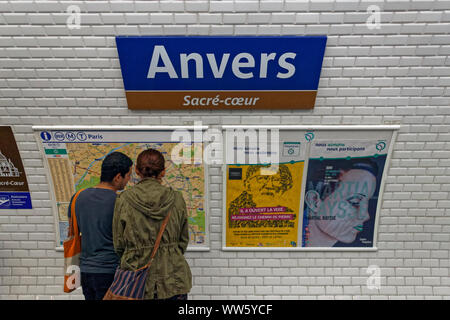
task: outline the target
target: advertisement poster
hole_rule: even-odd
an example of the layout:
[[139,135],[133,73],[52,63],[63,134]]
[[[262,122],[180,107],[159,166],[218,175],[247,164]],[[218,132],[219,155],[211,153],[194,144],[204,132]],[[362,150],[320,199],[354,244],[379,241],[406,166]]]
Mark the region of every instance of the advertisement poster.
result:
[[[282,137],[279,146],[279,163],[265,164],[227,164],[226,170],[226,247],[297,247],[299,237],[298,233],[300,212],[300,200],[304,163],[304,149],[299,136],[293,137]],[[234,149],[239,153],[239,148]]]
[[[73,194],[80,189],[92,187],[100,182],[101,167],[102,161],[107,155],[115,151],[123,152],[135,162],[139,153],[149,148],[160,150],[166,159],[166,173],[162,183],[182,192],[185,200],[188,212],[190,241],[189,246],[207,246],[206,238],[205,181],[205,169],[201,159],[203,146],[201,142],[194,142],[187,144],[171,141],[171,131],[71,131],[39,131],[39,138],[42,144],[53,186],[54,197],[58,214],[57,219],[59,234],[58,244],[62,245],[63,240],[67,237],[68,217],[68,205]],[[173,148],[178,148],[181,155],[186,150],[201,162],[196,162],[192,159],[187,163],[174,163],[172,155]],[[127,188],[137,183],[138,179],[133,168],[133,175],[128,184]]]
[[387,140],[316,140],[311,145],[304,198],[304,206],[302,247],[373,247],[377,206],[381,183],[387,155],[388,145]]
[[32,205],[26,175],[17,145],[11,127],[7,126],[0,126],[0,198],[0,209],[32,209]]

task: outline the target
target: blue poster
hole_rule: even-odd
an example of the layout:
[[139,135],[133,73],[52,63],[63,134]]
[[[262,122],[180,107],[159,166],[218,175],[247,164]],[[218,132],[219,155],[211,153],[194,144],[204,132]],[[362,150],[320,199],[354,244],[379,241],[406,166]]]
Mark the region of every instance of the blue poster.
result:
[[304,209],[302,237],[302,246],[327,248],[336,247],[374,247],[374,234],[378,200],[382,178],[387,157],[385,141],[355,141],[324,142],[318,141],[313,144],[309,161],[304,198]]

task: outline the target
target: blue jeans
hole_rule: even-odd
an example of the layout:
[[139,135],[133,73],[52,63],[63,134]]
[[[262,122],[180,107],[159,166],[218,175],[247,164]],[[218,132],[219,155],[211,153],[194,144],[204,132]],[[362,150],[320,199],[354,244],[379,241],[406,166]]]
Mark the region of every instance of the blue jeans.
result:
[[81,272],[81,284],[84,297],[85,295],[85,300],[102,300],[107,291],[111,285],[114,279],[114,273],[85,273]]

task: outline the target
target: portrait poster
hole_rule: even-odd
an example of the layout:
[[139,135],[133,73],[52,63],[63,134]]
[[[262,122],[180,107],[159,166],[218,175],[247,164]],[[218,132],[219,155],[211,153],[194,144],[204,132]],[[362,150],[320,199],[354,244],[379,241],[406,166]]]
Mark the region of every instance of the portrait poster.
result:
[[[174,130],[79,130],[73,128],[65,130],[38,130],[36,135],[41,144],[50,177],[53,195],[56,221],[57,246],[61,246],[67,236],[68,224],[68,208],[72,195],[79,190],[96,186],[100,182],[101,166],[104,158],[112,152],[116,151],[126,154],[135,164],[138,156],[141,152],[149,148],[159,150],[163,155],[166,161],[165,166],[166,174],[162,180],[162,184],[182,193],[187,209],[189,228],[189,249],[207,249],[208,243],[208,237],[206,189],[206,166],[202,160],[203,150],[203,142],[192,139],[189,143],[171,138]],[[126,188],[130,188],[140,181],[133,168],[131,178]],[[185,154],[187,157],[185,162],[180,161]]]
[[304,206],[302,234],[302,247],[320,247],[324,248],[341,247],[374,247],[374,241],[376,215],[381,183],[386,162],[388,146],[388,140],[317,140],[311,143],[304,197]]
[[32,209],[32,203],[26,176],[21,158],[11,126],[0,126],[0,205],[0,209]]
[[[302,186],[304,163],[304,144],[302,135],[296,135],[291,132],[280,132],[280,142],[277,150],[279,162],[275,163],[249,163],[243,164],[231,163],[226,165],[226,202],[225,206],[226,214],[226,247],[297,247],[299,237],[298,230],[301,217],[300,210],[300,198]],[[249,151],[235,148],[236,153]],[[265,149],[255,148],[258,152]]]

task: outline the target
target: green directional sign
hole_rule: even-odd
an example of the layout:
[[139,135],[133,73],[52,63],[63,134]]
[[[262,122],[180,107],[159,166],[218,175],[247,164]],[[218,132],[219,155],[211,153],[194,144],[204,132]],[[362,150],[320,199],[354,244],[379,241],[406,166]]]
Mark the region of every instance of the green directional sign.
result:
[[48,155],[67,155],[67,150],[65,149],[45,149],[45,154]]

